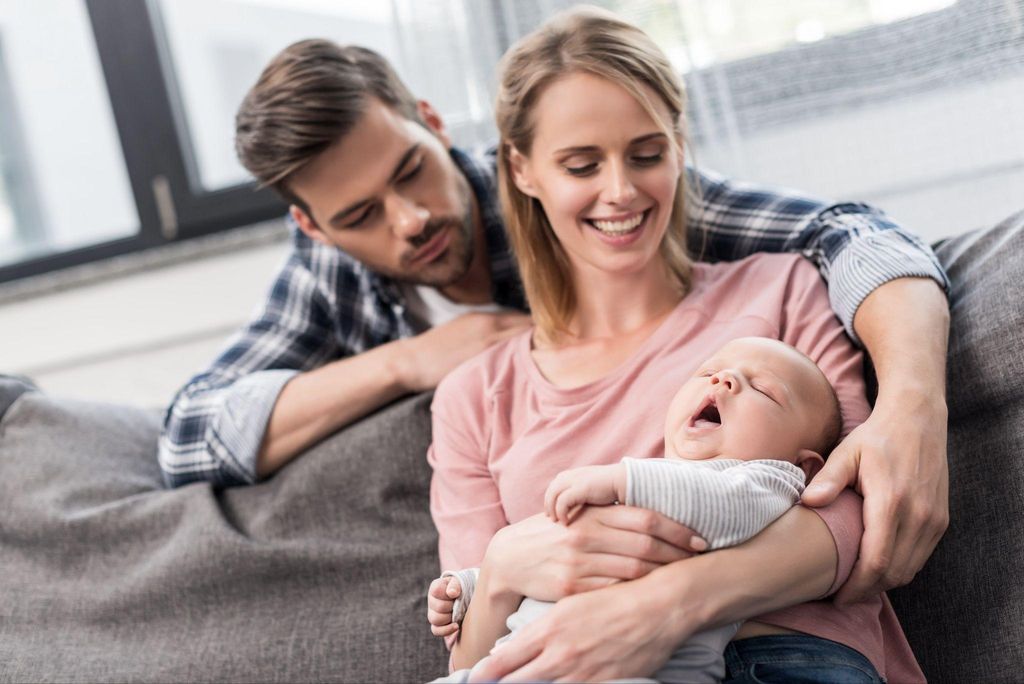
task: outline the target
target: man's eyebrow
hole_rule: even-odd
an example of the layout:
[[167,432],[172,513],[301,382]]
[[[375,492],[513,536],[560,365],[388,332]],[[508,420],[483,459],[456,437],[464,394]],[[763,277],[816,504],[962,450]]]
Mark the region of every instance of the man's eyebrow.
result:
[[[558,155],[571,154],[590,153],[600,151],[599,146],[572,146],[556,150],[554,154]],[[646,134],[633,139],[628,143],[631,145],[637,145],[658,138],[666,138],[665,134],[661,132],[655,132]]]
[[[345,218],[354,213],[373,201],[372,197],[359,201],[339,211],[333,215],[329,221],[330,224],[335,225],[342,223]],[[389,185],[395,181],[412,157],[421,147],[421,143],[416,143],[405,152],[394,169],[387,182]]]

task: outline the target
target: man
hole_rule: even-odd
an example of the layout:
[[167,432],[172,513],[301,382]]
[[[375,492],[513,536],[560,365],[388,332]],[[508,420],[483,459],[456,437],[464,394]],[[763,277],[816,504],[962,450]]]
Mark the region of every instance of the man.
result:
[[[221,485],[252,483],[268,476],[315,442],[403,394],[431,389],[457,364],[528,325],[525,306],[497,208],[493,162],[479,162],[452,146],[439,114],[411,95],[384,59],[369,50],[313,40],[294,44],[273,59],[244,100],[237,117],[236,145],[241,161],[261,183],[275,188],[291,205],[295,248],[274,282],[263,311],[237,336],[210,368],[187,383],[168,410],[158,456],[167,481],[172,486],[205,479]],[[853,600],[909,581],[929,556],[947,524],[944,376],[948,318],[945,276],[930,249],[877,211],[861,204],[831,205],[812,199],[741,186],[691,170],[689,182],[701,190],[688,206],[692,245],[704,244],[703,257],[734,260],[756,251],[802,250],[828,279],[833,307],[853,338],[867,347],[880,381],[875,413],[838,447],[803,499],[810,505],[825,505],[849,484],[865,494],[865,534],[857,568],[837,599]]]

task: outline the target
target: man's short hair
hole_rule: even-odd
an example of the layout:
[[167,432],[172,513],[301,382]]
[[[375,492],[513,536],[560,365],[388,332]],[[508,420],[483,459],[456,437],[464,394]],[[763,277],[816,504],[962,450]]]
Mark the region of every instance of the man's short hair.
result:
[[299,206],[309,215],[309,208],[288,186],[288,180],[297,171],[349,132],[355,125],[366,106],[367,97],[376,97],[408,119],[419,121],[417,102],[386,59],[372,50],[356,46],[341,46],[324,39],[309,39],[292,44],[272,59],[242,102],[237,113],[235,145],[239,160],[261,185],[272,187],[286,200]]

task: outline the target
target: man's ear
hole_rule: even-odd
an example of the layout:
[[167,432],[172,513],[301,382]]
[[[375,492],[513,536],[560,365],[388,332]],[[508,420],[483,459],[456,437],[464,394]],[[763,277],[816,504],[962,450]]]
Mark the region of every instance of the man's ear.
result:
[[824,466],[824,460],[821,455],[814,451],[806,449],[801,449],[797,455],[796,465],[804,471],[805,475],[805,482],[809,483],[813,478]]
[[434,109],[430,103],[424,100],[417,100],[417,110],[421,119],[432,133],[440,140],[446,149],[451,149],[452,142],[442,118],[438,112]]
[[509,170],[514,183],[520,191],[530,197],[537,198],[538,192],[528,165],[528,160],[518,149],[509,144],[509,152],[508,157],[510,169]]
[[313,219],[301,208],[297,205],[292,204],[289,208],[289,213],[304,234],[311,239],[325,245],[333,247],[335,246],[321,229],[317,225]]

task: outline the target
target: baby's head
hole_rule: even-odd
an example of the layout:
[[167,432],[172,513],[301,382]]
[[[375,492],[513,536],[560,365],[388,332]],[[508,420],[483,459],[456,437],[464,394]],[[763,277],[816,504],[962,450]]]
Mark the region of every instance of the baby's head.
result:
[[765,459],[783,460],[801,467],[809,480],[823,464],[823,457],[837,443],[841,429],[841,417],[838,401],[830,383],[815,363],[794,348],[778,340],[754,337],[731,340],[703,363],[673,398],[668,411],[665,434],[665,458],[702,460],[719,457],[744,460]]

